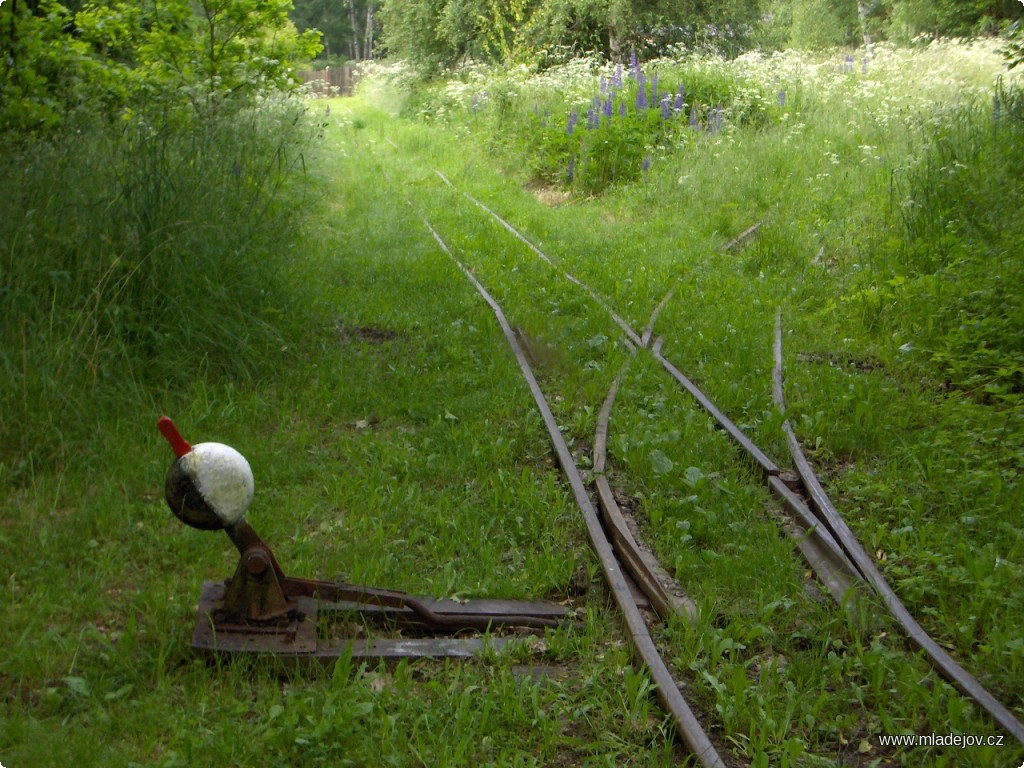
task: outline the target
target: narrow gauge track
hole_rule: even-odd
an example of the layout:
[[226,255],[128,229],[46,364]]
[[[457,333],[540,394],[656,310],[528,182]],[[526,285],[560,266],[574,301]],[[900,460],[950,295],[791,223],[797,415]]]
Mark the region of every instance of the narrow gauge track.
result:
[[725,764],[683,696],[658,650],[627,580],[627,576],[616,556],[591,501],[582,476],[562,435],[552,411],[537,381],[523,348],[500,306],[466,266],[456,257],[429,221],[421,216],[422,221],[442,249],[455,263],[491,308],[515,356],[551,438],[556,455],[584,519],[591,544],[597,555],[606,581],[623,616],[631,642],[638,657],[647,666],[660,701],[672,717],[681,740],[706,768],[725,768]]
[[[593,288],[557,266],[552,259],[502,217],[467,192],[458,189],[439,171],[435,171],[442,181],[474,203],[572,283],[584,290],[609,313],[634,347],[646,348],[665,370],[715,421],[760,469],[769,488],[797,518],[806,535],[801,541],[801,549],[812,568],[840,605],[857,598],[853,584],[869,587],[880,599],[909,640],[923,651],[934,668],[963,694],[975,702],[1020,743],[1024,744],[1024,724],[946,651],[919,625],[882,575],[824,491],[787,420],[783,427],[802,491],[799,495],[781,478],[781,469],[678,368],[661,354],[659,341],[651,342],[657,316],[673,295],[678,279],[656,307],[642,335],[636,333]],[[595,468],[600,459],[598,490],[603,506],[612,506],[610,528],[621,535],[621,530],[615,519],[614,497],[603,475],[608,424],[622,372],[613,384],[599,418],[595,443],[602,453],[595,452]],[[779,410],[784,413],[780,310],[776,323],[774,348],[773,395]],[[646,570],[634,541],[630,547],[631,537],[613,534],[621,548],[637,550],[637,557],[624,556],[624,561],[637,569],[636,581],[643,585],[659,581],[655,570]],[[724,247],[729,250],[753,235],[760,225],[753,225]],[[649,592],[653,604],[669,609],[663,596],[657,596]],[[552,421],[549,425],[553,439],[561,437]],[[482,292],[481,287],[460,262],[460,266]]]

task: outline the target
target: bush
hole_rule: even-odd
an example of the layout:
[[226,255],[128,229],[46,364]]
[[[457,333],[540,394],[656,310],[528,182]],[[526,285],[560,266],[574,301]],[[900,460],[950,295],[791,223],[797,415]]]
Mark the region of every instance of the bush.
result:
[[186,126],[158,126],[141,119],[10,142],[0,154],[0,185],[6,190],[5,213],[0,224],[0,376],[11,385],[0,390],[4,435],[0,445],[0,474],[17,476],[54,460],[88,433],[85,425],[108,404],[123,412],[125,405],[189,383],[202,372],[220,376],[248,376],[273,359],[260,360],[281,333],[279,319],[291,307],[276,275],[286,263],[294,235],[295,212],[282,192],[293,186],[310,131],[297,102],[268,100],[257,107]]
[[921,124],[924,143],[918,158],[900,177],[896,203],[908,238],[902,269],[914,290],[908,301],[919,310],[918,342],[939,365],[950,386],[969,391],[983,398],[1017,402],[1024,398],[1024,265],[1020,258],[1020,243],[1024,241],[1024,227],[1018,215],[1024,204],[1024,90],[1019,86],[997,88],[995,103],[962,104]]

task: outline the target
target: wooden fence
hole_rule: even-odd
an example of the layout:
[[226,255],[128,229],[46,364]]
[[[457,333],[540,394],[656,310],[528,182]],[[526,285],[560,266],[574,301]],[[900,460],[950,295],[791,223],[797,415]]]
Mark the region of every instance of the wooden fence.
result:
[[355,80],[355,68],[352,64],[339,67],[327,67],[322,70],[309,70],[296,72],[299,77],[308,87],[313,94],[320,96],[351,95]]

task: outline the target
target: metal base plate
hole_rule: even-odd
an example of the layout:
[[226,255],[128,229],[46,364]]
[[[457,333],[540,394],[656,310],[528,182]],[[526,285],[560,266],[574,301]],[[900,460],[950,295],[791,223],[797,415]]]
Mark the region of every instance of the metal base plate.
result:
[[[297,597],[296,603],[302,616],[285,625],[269,627],[217,624],[213,618],[221,607],[225,593],[225,583],[208,581],[203,584],[191,646],[198,651],[221,656],[261,654],[283,658],[331,661],[346,655],[356,658],[392,660],[407,658],[466,658],[501,649],[513,642],[529,639],[520,635],[456,637],[319,638],[317,630],[320,611],[347,610],[369,614],[383,611],[379,607],[354,604],[322,604],[313,598]],[[435,611],[452,615],[525,614],[564,618],[568,612],[565,607],[551,603],[499,600],[484,600],[463,602],[422,599]]]

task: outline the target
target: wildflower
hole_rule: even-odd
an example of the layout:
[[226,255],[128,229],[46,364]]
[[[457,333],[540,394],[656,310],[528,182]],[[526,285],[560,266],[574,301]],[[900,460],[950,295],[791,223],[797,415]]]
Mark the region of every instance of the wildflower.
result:
[[474,114],[477,112],[477,108],[479,103],[479,99],[477,94],[473,94],[471,102],[471,109]]
[[697,116],[696,105],[692,105],[689,120],[689,126],[694,129],[699,129],[698,119]]
[[778,98],[779,106],[785,108],[786,94],[785,90],[779,90],[778,94]]
[[683,85],[681,84],[678,89],[674,105],[674,110],[677,112],[681,112],[684,106],[685,89]]
[[637,76],[636,112],[646,111],[648,104],[645,78],[644,77],[641,71]]
[[570,113],[567,124],[567,128],[566,131],[567,135],[572,135],[578,118],[578,114],[576,109],[574,108]]
[[612,96],[608,95],[603,105],[602,109],[604,116],[610,119],[613,114],[613,103]]
[[658,87],[658,73],[653,73],[651,81],[651,102],[655,103],[659,102]]
[[641,74],[636,54],[635,49],[632,49],[630,56],[630,66],[631,76],[637,78]]
[[625,100],[620,102],[619,113],[620,117],[625,117],[627,114],[627,108]]
[[667,120],[671,117],[672,111],[670,100],[670,96],[666,95],[661,101],[661,116],[662,120]]
[[622,67],[621,63],[617,63],[615,73],[613,77],[612,84],[616,88],[621,88],[623,84],[622,77]]
[[600,78],[599,85],[600,93],[606,94],[608,90],[608,83],[605,77],[602,75]]
[[646,153],[642,163],[642,171],[646,173],[649,169],[651,160],[650,153]]

